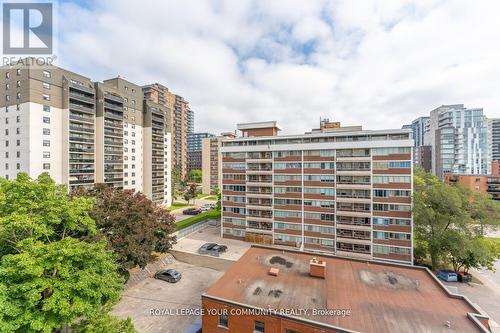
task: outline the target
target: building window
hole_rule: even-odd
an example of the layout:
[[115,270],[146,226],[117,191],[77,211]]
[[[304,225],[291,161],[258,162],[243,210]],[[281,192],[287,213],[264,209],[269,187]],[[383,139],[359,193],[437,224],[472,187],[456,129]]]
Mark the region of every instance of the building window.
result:
[[225,328],[228,328],[228,315],[226,314],[221,314],[219,317],[219,321],[218,326]]
[[50,163],[43,163],[43,169],[46,170],[50,170]]
[[5,135],[8,136],[9,132],[9,130],[7,129],[5,129]]
[[43,146],[46,147],[50,147],[50,140],[43,140]]
[[19,92],[17,92],[16,97],[16,99],[20,99],[21,97],[21,93]]
[[43,158],[50,158],[50,152],[48,151],[44,151],[43,154]]
[[131,184],[132,182],[132,185],[135,185],[136,181],[135,183],[135,180],[132,180]]
[[8,101],[10,100],[10,96],[8,95],[5,96],[7,102]]
[[43,105],[43,111],[46,112],[50,112],[50,106],[46,105]]
[[48,101],[50,101],[50,95],[46,94],[43,94],[43,100]]
[[18,116],[20,115],[16,116],[16,122],[19,123],[20,121],[20,116]]
[[43,123],[50,124],[50,117],[43,117]]
[[20,127],[16,128],[16,134],[20,134],[20,128],[18,128]]
[[16,146],[20,146],[20,141],[18,138],[16,141]]
[[16,163],[16,169],[19,170],[20,170],[20,163]]
[[16,106],[16,111],[20,111],[20,106],[18,103]]
[[9,168],[9,164],[7,163],[5,163],[5,169],[8,170]]
[[7,139],[5,142],[5,146],[8,147],[9,146],[9,142]]
[[20,151],[17,151],[16,153],[16,157],[19,158],[20,158]]
[[5,158],[9,158],[9,152],[5,152]]
[[43,135],[50,135],[50,129],[46,128],[44,128],[43,131]]
[[44,89],[50,89],[50,84],[45,82],[43,82],[42,85]]
[[9,83],[6,83],[5,85],[5,89],[8,90],[10,86]]
[[264,322],[256,321],[255,320],[254,327],[254,332],[259,332],[264,333],[265,331],[265,327]]
[[7,118],[5,118],[5,124],[9,124],[9,119]]
[[21,69],[16,69],[16,73],[19,77],[21,74]]
[[18,88],[21,87],[21,81],[18,80],[16,83],[16,85]]
[[10,78],[10,73],[8,72],[7,71],[5,76],[7,79]]
[[49,71],[45,70],[43,72],[43,76],[47,78],[50,78],[51,77],[51,73]]

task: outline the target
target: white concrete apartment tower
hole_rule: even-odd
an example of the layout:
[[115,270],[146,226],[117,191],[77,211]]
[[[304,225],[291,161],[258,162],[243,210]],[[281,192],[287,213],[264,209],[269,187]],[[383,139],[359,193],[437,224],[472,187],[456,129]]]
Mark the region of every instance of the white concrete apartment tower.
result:
[[3,66],[0,75],[5,79],[1,89],[1,114],[2,122],[1,141],[1,161],[0,176],[12,179],[21,171],[27,172],[31,177],[36,177],[43,172],[48,172],[56,182],[66,184],[71,187],[95,183],[95,102],[93,84],[89,79],[80,75],[54,67],[40,68],[28,66]]
[[39,67],[17,65],[0,67],[4,82],[1,86],[0,121],[0,177],[12,179],[20,172],[27,172],[33,179],[47,171],[57,183],[66,184],[70,189],[79,186],[91,186],[96,183],[103,183],[109,186],[143,192],[157,203],[169,205],[171,201],[171,166],[172,160],[170,126],[170,111],[146,98],[142,87],[119,77],[101,82],[93,82],[88,78],[57,67]]

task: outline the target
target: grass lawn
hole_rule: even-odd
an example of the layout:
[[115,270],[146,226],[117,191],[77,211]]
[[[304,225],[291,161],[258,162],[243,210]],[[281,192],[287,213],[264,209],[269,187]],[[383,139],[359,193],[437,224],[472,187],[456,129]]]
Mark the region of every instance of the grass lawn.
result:
[[181,208],[191,206],[193,206],[193,204],[189,204],[181,202],[172,202],[174,203],[170,206],[165,209],[172,211],[170,210],[175,210]]
[[210,195],[208,194],[199,193],[196,195],[196,199],[200,199],[205,197]]
[[215,195],[210,195],[206,197],[203,199],[208,200],[217,201],[217,196]]
[[500,248],[500,238],[486,238],[482,239],[488,244],[494,245],[496,247]]
[[210,210],[191,217],[178,222],[176,225],[176,229],[177,231],[185,228],[196,223],[206,219],[215,219],[220,218],[221,214],[220,211],[214,210]]

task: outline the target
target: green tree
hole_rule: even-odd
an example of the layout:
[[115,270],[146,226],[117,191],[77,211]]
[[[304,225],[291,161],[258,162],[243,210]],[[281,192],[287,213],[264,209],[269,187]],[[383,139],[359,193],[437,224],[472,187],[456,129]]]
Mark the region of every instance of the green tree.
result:
[[215,187],[215,189],[213,191],[217,198],[216,206],[216,210],[220,211],[221,209],[221,201],[222,197],[221,192],[218,187]]
[[476,237],[478,232],[470,213],[470,203],[462,188],[441,183],[436,177],[431,175],[420,169],[416,169],[414,177],[414,205],[413,210],[415,237],[416,243],[423,247],[417,251],[429,255],[433,269],[437,267],[440,260],[447,258],[447,254],[456,242],[460,242],[463,239],[468,239]]
[[454,244],[449,253],[449,258],[454,270],[458,272],[462,269],[466,274],[472,268],[494,270],[494,264],[496,260],[500,259],[500,249],[494,246],[483,239],[479,237],[472,239],[462,239]]
[[1,241],[0,284],[0,332],[51,332],[73,323],[76,319],[90,317],[101,310],[103,306],[117,301],[124,282],[117,272],[117,266],[111,253],[105,249],[105,242],[87,242],[83,240],[96,232],[95,222],[88,215],[94,201],[90,198],[69,197],[64,186],[56,185],[46,173],[33,180],[26,174],[21,172],[14,181],[0,180],[0,237]]
[[202,171],[198,169],[194,169],[189,172],[189,174],[188,178],[191,182],[200,183],[201,183],[202,179]]
[[85,193],[77,192],[73,195],[83,195],[95,197],[95,203],[90,215],[94,219],[99,230],[99,236],[107,238],[108,248],[113,250],[122,271],[137,266],[144,268],[152,259],[152,252],[166,252],[175,242],[175,236],[170,236],[175,230],[175,217],[141,193],[130,190],[123,190],[100,184]]
[[134,327],[130,318],[123,320],[114,316],[110,315],[107,310],[96,315],[86,319],[72,327],[73,332],[78,333],[103,333],[101,332],[110,333],[137,333],[137,331]]
[[184,195],[185,190],[186,186],[186,181],[182,179],[181,174],[178,168],[175,166],[172,170],[172,180],[171,184],[172,188],[172,195],[173,199],[176,199]]
[[187,202],[189,205],[190,200],[194,199],[196,196],[198,192],[198,188],[197,184],[193,183],[191,183],[187,188],[184,194],[184,198]]
[[492,196],[486,193],[475,192],[473,193],[468,189],[464,189],[470,199],[471,209],[471,218],[475,221],[480,225],[480,230],[481,236],[484,236],[484,225],[500,225],[500,202],[492,199]]
[[0,256],[7,254],[20,252],[20,241],[27,239],[33,242],[39,240],[46,242],[57,241],[69,236],[76,237],[86,234],[94,234],[96,230],[95,223],[89,215],[89,211],[94,203],[92,198],[68,198],[66,186],[56,184],[47,173],[41,174],[36,180],[32,180],[26,173],[19,173],[16,180],[10,181],[0,178]]

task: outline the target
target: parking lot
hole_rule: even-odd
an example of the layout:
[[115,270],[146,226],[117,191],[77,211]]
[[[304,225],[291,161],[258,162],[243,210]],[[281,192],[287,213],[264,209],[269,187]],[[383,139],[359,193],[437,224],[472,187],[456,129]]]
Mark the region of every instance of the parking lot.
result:
[[[191,310],[201,308],[201,294],[207,291],[210,286],[222,276],[224,272],[195,266],[178,261],[174,261],[168,268],[173,268],[182,273],[182,279],[176,283],[170,283],[152,278],[148,278],[129,289],[123,292],[121,301],[113,309],[112,313],[123,318],[131,317],[136,328],[139,332],[152,333],[180,333],[191,323],[197,319],[197,315],[192,315]],[[189,313],[181,313],[184,311]]]
[[220,235],[220,226],[208,227],[192,234],[182,239],[178,240],[177,244],[175,244],[173,248],[174,250],[192,253],[198,253],[198,249],[205,243],[213,243],[222,244],[227,246],[227,251],[221,254],[219,258],[236,261],[251,247],[251,243],[230,239],[222,238]]

